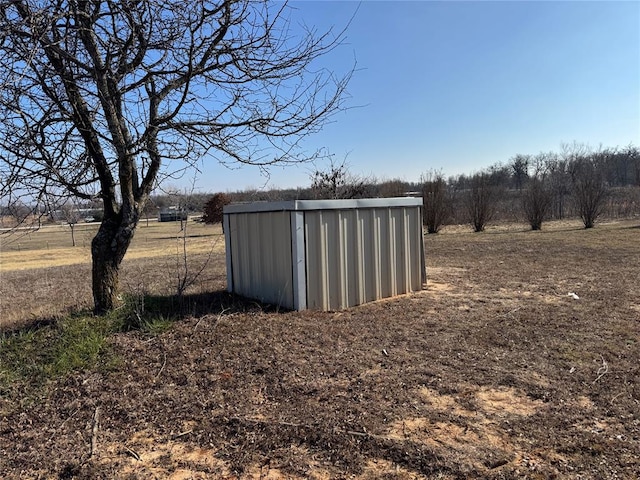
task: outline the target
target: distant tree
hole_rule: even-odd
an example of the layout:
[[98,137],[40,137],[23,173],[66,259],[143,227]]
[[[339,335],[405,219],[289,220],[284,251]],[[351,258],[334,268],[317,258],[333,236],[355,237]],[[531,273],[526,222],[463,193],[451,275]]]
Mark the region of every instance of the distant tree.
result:
[[311,188],[315,199],[351,199],[364,197],[368,191],[369,184],[372,183],[368,179],[351,173],[346,162],[338,163],[331,161],[329,168],[325,170],[316,169],[311,176],[312,183]]
[[149,211],[164,209],[169,207],[173,205],[174,199],[170,197],[167,193],[163,191],[162,193],[152,195],[147,202],[152,204]]
[[101,222],[103,219],[103,211],[100,209],[96,209],[91,212],[93,219],[94,222]]
[[70,228],[72,242],[72,246],[76,247],[75,229],[76,225],[81,219],[81,215],[79,210],[78,205],[74,199],[68,198],[63,203],[59,205],[57,210],[59,214],[62,219]]
[[626,150],[626,153],[629,158],[629,162],[631,166],[632,173],[630,174],[633,180],[634,185],[640,187],[640,148],[629,145]]
[[556,166],[550,162],[557,157],[551,153],[541,153],[534,156],[530,156],[528,164],[529,169],[532,173],[528,175],[524,190],[521,193],[522,208],[524,215],[532,230],[540,230],[542,227],[542,222],[550,216],[552,212],[554,198],[549,171]]
[[188,195],[184,202],[184,205],[187,211],[192,213],[199,212],[203,212],[204,206],[209,199],[211,194],[196,193],[195,191],[191,191]]
[[529,174],[529,168],[531,160],[528,155],[521,155],[519,154],[512,158],[509,165],[511,169],[514,183],[516,189],[521,190],[525,184],[528,178]]
[[497,163],[490,166],[486,169],[485,174],[487,177],[487,183],[494,187],[495,193],[499,193],[500,190],[505,190],[511,186],[511,169],[509,165],[505,165],[501,163]]
[[10,219],[9,221],[12,227],[22,225],[25,223],[29,223],[28,221],[32,213],[32,208],[20,201],[10,203],[4,207],[2,213],[2,217],[8,217]]
[[552,196],[545,177],[534,176],[529,179],[522,193],[522,205],[525,217],[530,225],[532,230],[540,230],[542,227],[542,223],[548,216],[550,212],[552,204]]
[[475,232],[479,232],[484,231],[486,225],[494,216],[497,210],[497,203],[499,196],[499,186],[492,182],[492,175],[489,173],[479,173],[472,176],[469,181],[469,187],[465,193],[464,202],[468,220],[473,227]]
[[377,190],[377,196],[383,198],[400,197],[405,195],[407,191],[407,183],[399,179],[393,179],[378,183],[376,186]]
[[300,148],[303,137],[320,129],[335,112],[342,111],[350,72],[341,77],[316,62],[343,42],[344,32],[293,31],[288,4],[261,0],[179,1],[175,0],[99,1],[62,0],[56,1],[16,0],[1,2],[0,23],[0,199],[12,201],[24,194],[36,199],[53,190],[81,199],[101,198],[105,215],[91,245],[94,312],[105,313],[117,305],[120,265],[130,245],[150,193],[162,181],[208,157],[230,164],[238,163],[260,165],[296,163],[315,157],[314,152],[304,153]]
[[552,199],[551,214],[554,219],[563,219],[567,214],[567,200],[570,194],[571,177],[570,177],[567,166],[567,161],[562,159],[555,153],[544,154],[544,161],[547,171],[548,179],[547,179]]
[[452,207],[452,198],[447,184],[441,172],[431,171],[421,176],[423,203],[423,222],[426,227],[429,234],[433,234],[437,233],[450,216]]
[[144,217],[146,221],[146,226],[149,226],[149,222],[150,218],[157,218],[159,209],[156,203],[157,196],[151,196],[145,204],[144,208],[141,211],[141,217]]
[[216,193],[205,203],[203,212],[202,221],[207,224],[223,223],[223,207],[231,203],[231,196],[224,193]]
[[601,147],[593,153],[597,165],[597,169],[602,173],[607,183],[610,187],[621,187],[634,184],[635,171],[637,168],[636,162],[638,153],[638,149],[632,145],[629,145],[623,149],[617,148],[605,148]]
[[572,193],[576,209],[579,216],[582,219],[585,229],[593,228],[596,221],[603,212],[607,198],[609,194],[609,188],[605,181],[603,172],[598,169],[597,158],[592,155],[588,157],[575,159],[572,163]]
[[[163,208],[173,211],[175,215],[175,221],[180,221],[180,230],[184,235],[185,229],[185,224],[188,219],[189,214],[192,194],[195,187],[195,178],[191,188],[182,190],[175,187],[163,190],[168,201],[168,206]],[[162,216],[162,210],[159,215]]]

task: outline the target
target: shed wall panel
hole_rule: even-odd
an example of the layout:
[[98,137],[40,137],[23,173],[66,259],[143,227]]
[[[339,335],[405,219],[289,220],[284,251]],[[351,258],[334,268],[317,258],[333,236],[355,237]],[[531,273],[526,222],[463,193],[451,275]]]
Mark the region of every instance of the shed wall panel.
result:
[[374,213],[374,208],[360,211],[360,222],[361,228],[360,235],[360,245],[362,269],[361,275],[363,280],[361,287],[361,294],[366,302],[373,301],[380,297],[380,267],[379,256],[374,253],[378,251],[379,241],[379,236],[375,234],[377,228]]
[[305,212],[305,242],[307,265],[307,308],[326,310],[338,310],[370,301],[422,289],[421,261],[422,243],[421,217],[419,208],[369,208],[363,209],[312,211]]
[[263,302],[282,306],[290,309],[294,309],[292,269],[291,228],[290,212],[261,212],[259,213],[242,213],[229,216],[232,278],[233,282],[233,291],[241,295],[257,299]]

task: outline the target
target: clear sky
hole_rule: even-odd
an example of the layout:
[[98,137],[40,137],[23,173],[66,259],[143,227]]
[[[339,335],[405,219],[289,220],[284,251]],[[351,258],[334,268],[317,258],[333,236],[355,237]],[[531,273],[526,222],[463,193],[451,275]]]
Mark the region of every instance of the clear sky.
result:
[[[339,161],[346,158],[352,173],[417,182],[421,173],[433,169],[442,171],[446,176],[477,171],[498,162],[506,162],[516,154],[534,154],[544,151],[559,151],[562,141],[610,147],[640,144],[640,2],[544,1],[461,2],[405,1],[297,1],[291,2],[294,16],[321,30],[345,25],[354,16],[346,35],[346,43],[321,62],[339,74],[348,70],[356,60],[358,69],[350,84],[348,105],[355,107],[337,115],[332,123],[304,143],[306,149],[327,148]],[[233,171],[207,160],[196,180],[196,190],[211,192],[255,188],[280,188],[308,186],[313,165],[271,168],[269,179],[262,176],[257,168],[245,167]]]

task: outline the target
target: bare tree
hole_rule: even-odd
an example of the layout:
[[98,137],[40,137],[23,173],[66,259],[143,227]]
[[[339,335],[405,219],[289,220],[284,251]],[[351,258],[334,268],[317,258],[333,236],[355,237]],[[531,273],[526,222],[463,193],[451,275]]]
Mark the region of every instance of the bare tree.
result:
[[429,234],[437,233],[450,216],[452,207],[452,198],[447,184],[441,172],[431,171],[422,175],[420,180],[422,184],[423,206],[423,223],[427,226],[427,230]]
[[479,173],[470,178],[470,184],[465,196],[465,204],[468,220],[473,227],[475,232],[479,232],[484,231],[486,225],[493,217],[497,210],[497,203],[499,196],[499,186],[492,182],[492,175],[489,173]]
[[175,0],[62,0],[54,2],[15,0],[2,2],[0,36],[0,198],[12,200],[25,195],[36,201],[53,191],[83,199],[101,198],[105,215],[91,247],[94,308],[97,314],[111,310],[116,304],[120,264],[130,244],[149,195],[160,181],[208,156],[224,164],[242,163],[262,166],[305,160],[298,147],[303,136],[318,130],[336,112],[344,108],[345,90],[351,73],[339,78],[314,62],[343,42],[343,32],[293,31],[288,5],[260,0],[179,1]]
[[550,216],[552,210],[554,198],[550,180],[549,172],[555,165],[550,164],[550,159],[554,158],[553,154],[541,153],[537,155],[529,157],[528,167],[533,172],[527,177],[527,181],[524,188],[521,192],[522,207],[524,215],[532,230],[540,230],[542,227],[542,222]]
[[141,211],[141,218],[145,219],[147,228],[149,225],[149,221],[150,217],[157,218],[158,214],[158,208],[155,204],[152,197],[150,197],[145,204],[145,205]]
[[529,169],[531,161],[530,156],[526,155],[517,155],[513,158],[512,158],[509,165],[511,169],[514,182],[515,186],[518,190],[522,190],[529,176]]
[[552,204],[552,196],[545,177],[533,176],[528,181],[522,193],[522,205],[525,216],[532,230],[541,230],[543,221],[547,218],[550,212]]
[[551,215],[557,219],[563,219],[567,213],[567,200],[569,196],[571,180],[567,168],[567,161],[559,158],[557,154],[551,153],[540,155],[545,155],[544,161],[546,166],[549,186],[552,198]]
[[19,201],[7,204],[2,210],[2,221],[5,221],[4,217],[8,217],[11,227],[26,225],[30,226],[30,218],[32,214],[32,208]]
[[67,198],[57,209],[62,220],[69,226],[71,234],[72,244],[73,247],[76,247],[75,229],[76,225],[81,219],[81,215],[77,204],[71,198]]
[[324,170],[316,169],[311,176],[312,183],[311,188],[315,199],[346,199],[361,198],[366,196],[370,182],[367,178],[350,173],[346,160],[338,164],[332,160],[328,169]]
[[591,156],[577,159],[573,162],[572,175],[572,192],[577,212],[583,222],[585,229],[594,227],[597,218],[602,214],[609,191],[602,171],[598,169],[597,160],[593,155]]
[[636,186],[640,187],[640,148],[629,145],[626,150],[626,154],[628,155],[630,164],[631,165],[633,182]]

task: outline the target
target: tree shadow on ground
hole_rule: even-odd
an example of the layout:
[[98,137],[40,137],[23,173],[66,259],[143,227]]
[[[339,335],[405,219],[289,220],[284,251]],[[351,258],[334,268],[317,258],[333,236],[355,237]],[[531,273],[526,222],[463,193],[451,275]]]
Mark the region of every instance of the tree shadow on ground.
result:
[[273,305],[261,303],[259,301],[228,292],[224,290],[194,294],[172,295],[148,295],[144,296],[145,306],[145,311],[151,314],[159,314],[171,316],[177,320],[187,318],[199,318],[204,316],[234,313],[263,312],[275,312],[283,309]]
[[[273,305],[266,304],[222,290],[194,294],[172,295],[125,295],[123,304],[105,316],[112,316],[115,324],[119,325],[116,330],[130,330],[143,329],[149,323],[159,319],[172,323],[189,318],[199,318],[211,315],[217,316],[221,314],[275,312],[284,310]],[[49,316],[37,317],[25,322],[5,328],[0,328],[0,335],[5,337],[15,336],[55,326],[58,322],[76,317],[92,317],[93,313],[88,309],[70,309],[65,313]]]

